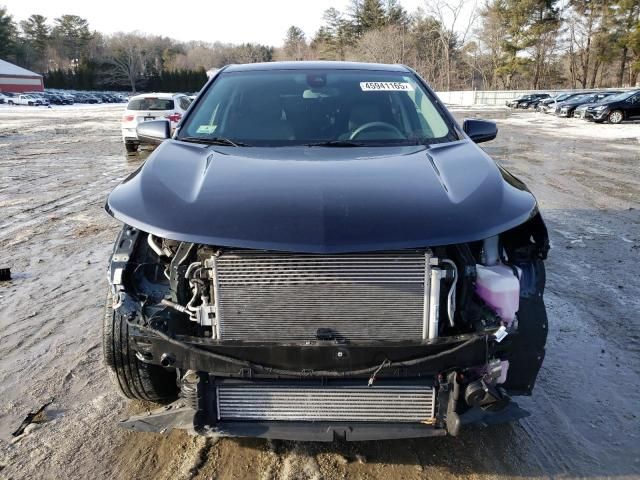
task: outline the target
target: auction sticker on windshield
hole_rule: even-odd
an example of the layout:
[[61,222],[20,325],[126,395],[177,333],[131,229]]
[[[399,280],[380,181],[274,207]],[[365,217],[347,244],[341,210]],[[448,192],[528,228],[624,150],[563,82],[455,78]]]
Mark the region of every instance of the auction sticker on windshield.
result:
[[405,82],[360,82],[360,86],[362,91],[412,91],[414,90],[413,86],[409,83]]

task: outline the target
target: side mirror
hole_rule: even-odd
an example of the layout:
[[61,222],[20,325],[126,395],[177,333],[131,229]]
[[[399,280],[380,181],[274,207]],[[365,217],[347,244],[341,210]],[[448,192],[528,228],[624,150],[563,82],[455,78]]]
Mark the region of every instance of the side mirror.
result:
[[140,142],[150,144],[160,144],[166,139],[170,138],[171,134],[170,122],[167,120],[154,120],[145,122],[139,124],[136,129],[137,136]]
[[480,143],[493,140],[497,137],[498,129],[495,122],[485,120],[465,119],[463,125],[464,132],[476,143]]

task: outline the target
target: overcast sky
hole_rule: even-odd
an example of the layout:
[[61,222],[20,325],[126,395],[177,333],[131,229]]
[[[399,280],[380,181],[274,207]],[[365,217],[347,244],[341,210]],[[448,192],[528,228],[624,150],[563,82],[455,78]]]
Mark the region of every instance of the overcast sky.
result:
[[[234,43],[255,42],[277,46],[282,44],[286,29],[293,24],[303,29],[308,37],[312,36],[322,23],[322,14],[327,8],[334,7],[344,11],[350,0],[201,0],[179,1],[158,0],[152,1],[122,0],[0,0],[0,5],[5,4],[9,13],[18,21],[26,19],[29,15],[37,13],[52,19],[63,14],[76,14],[89,20],[91,29],[106,33],[137,30],[146,33],[169,36],[183,41],[196,40],[211,42],[218,41]],[[401,0],[402,5],[411,13],[424,4],[424,0]]]

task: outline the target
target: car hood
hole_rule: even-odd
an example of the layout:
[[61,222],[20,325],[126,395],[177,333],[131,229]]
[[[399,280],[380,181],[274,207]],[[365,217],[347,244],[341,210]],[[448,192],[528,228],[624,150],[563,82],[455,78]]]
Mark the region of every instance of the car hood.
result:
[[602,102],[589,102],[591,103],[586,103],[579,105],[578,109],[584,109],[598,106],[604,103]]
[[618,103],[617,101],[609,101],[605,100],[595,103],[589,104],[588,108],[593,108],[601,106],[609,106]]
[[578,105],[586,103],[591,103],[586,100],[568,100],[560,103],[564,106],[571,106]]
[[277,148],[204,146],[169,140],[162,143],[139,170],[131,175],[108,196],[106,210],[118,219],[141,230],[169,239],[229,247],[317,253],[331,253],[409,248],[450,244],[480,240],[519,225],[537,212],[536,201],[524,185],[499,167],[471,141],[465,140],[433,146],[359,148],[295,147]]

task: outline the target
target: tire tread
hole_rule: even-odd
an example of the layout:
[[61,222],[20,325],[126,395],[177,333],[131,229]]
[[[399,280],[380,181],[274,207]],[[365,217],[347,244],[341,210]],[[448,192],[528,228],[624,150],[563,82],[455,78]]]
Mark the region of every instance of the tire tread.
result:
[[120,395],[126,398],[162,403],[173,401],[177,398],[177,387],[175,381],[175,373],[160,366],[144,363],[137,358],[130,344],[128,325],[125,319],[113,310],[111,292],[109,292],[106,301],[103,328],[103,351],[105,364],[112,382]]

